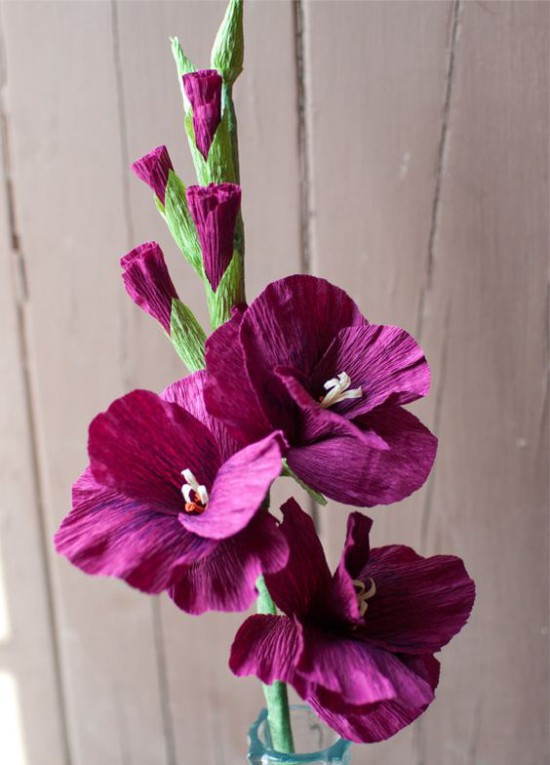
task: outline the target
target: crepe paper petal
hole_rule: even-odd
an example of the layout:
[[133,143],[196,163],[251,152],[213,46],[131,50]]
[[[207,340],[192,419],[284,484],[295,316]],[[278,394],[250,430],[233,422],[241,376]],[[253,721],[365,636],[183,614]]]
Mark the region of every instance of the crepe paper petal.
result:
[[165,200],[166,188],[170,171],[174,169],[166,146],[161,145],[142,157],[131,165],[131,168],[137,177],[149,185],[164,206]]
[[[359,743],[374,743],[388,739],[418,718],[426,709],[433,698],[426,700],[419,706],[408,705],[398,698],[372,705],[357,706],[343,703],[340,697],[319,687],[307,700],[310,705],[323,721],[344,738]],[[416,667],[411,662],[407,662],[410,669],[421,676],[430,675],[430,685],[434,690],[437,685],[440,664],[431,655],[415,658]]]
[[[330,498],[353,505],[368,507],[393,503],[402,500],[421,487],[427,479],[434,461],[437,448],[437,439],[410,413],[398,406],[379,409],[355,421],[355,432],[350,428],[344,436],[336,435],[300,448],[291,448],[287,456],[289,465],[306,483]],[[389,448],[381,449],[369,445],[365,436],[372,433],[381,438]]]
[[201,154],[206,161],[217,128],[221,119],[221,100],[222,78],[216,70],[201,70],[185,74],[182,78],[184,90],[193,110],[193,123],[196,145]]
[[155,242],[146,242],[135,248],[121,258],[120,263],[123,271],[122,276],[126,290],[136,304],[160,323],[168,334],[170,334],[170,319],[172,307],[172,301],[178,297],[177,293],[169,274],[161,247]]
[[270,594],[277,606],[284,612],[288,614],[304,615],[309,611],[319,592],[330,585],[331,576],[326,561],[322,545],[315,529],[313,521],[309,515],[303,511],[294,499],[289,499],[281,508],[283,519],[280,530],[286,539],[289,547],[289,560],[284,570],[276,574],[265,574],[265,581]]
[[279,569],[284,566],[288,557],[288,550],[284,538],[278,531],[275,519],[265,511],[256,515],[246,528],[234,536],[216,543],[215,549],[211,553],[185,569],[180,579],[170,590],[169,594],[179,608],[189,613],[200,614],[208,610],[227,611],[243,611],[250,607],[255,601],[258,595],[255,584],[262,571]]
[[273,481],[280,475],[284,440],[280,432],[275,432],[260,441],[245,447],[223,463],[219,469],[213,483],[208,487],[209,499],[206,511],[199,515],[181,513],[180,521],[187,530],[209,539],[224,539],[235,534],[243,529],[257,512],[265,498]]
[[369,601],[368,615],[361,633],[390,651],[411,654],[423,654],[437,652],[458,633],[468,620],[475,598],[475,584],[466,572],[463,562],[458,557],[441,555],[425,558],[417,555],[409,548],[397,545],[372,550],[369,560],[359,578],[371,578],[376,584],[376,596]]
[[236,223],[241,201],[241,190],[239,186],[229,183],[216,184],[212,183],[205,187],[199,186],[188,186],[187,191],[187,200],[190,213],[195,223],[202,251],[205,273],[214,292],[216,290],[233,256],[233,248]]
[[236,308],[231,318],[207,338],[206,345],[206,362],[208,374],[205,390],[205,400],[209,411],[216,417],[223,421],[236,438],[244,443],[258,440],[268,434],[272,429],[260,406],[256,392],[250,383],[246,373],[243,352],[239,340],[239,330],[243,312]]
[[[235,637],[231,650],[229,665],[233,673],[238,676],[256,675],[263,683],[270,685],[276,680],[294,683],[295,679],[294,665],[303,648],[301,629],[299,623],[287,617],[261,614],[251,616],[242,624]],[[297,683],[303,694],[308,693],[307,685],[298,679]]]
[[73,510],[63,521],[55,537],[56,550],[88,574],[118,577],[134,587],[150,593],[160,593],[178,579],[181,568],[205,556],[215,547],[216,543],[190,534],[181,527],[176,516],[166,514],[163,507],[129,498],[97,483],[89,467],[73,485]]
[[392,326],[371,325],[350,327],[340,330],[311,374],[312,388],[322,394],[323,384],[341,371],[345,371],[351,380],[351,388],[361,388],[363,396],[344,400],[334,405],[334,410],[351,418],[370,411],[390,400],[392,405],[403,405],[428,394],[430,386],[430,371],[422,349],[405,330]]
[[115,401],[106,412],[97,416],[90,425],[88,447],[92,472],[98,482],[132,498],[164,505],[167,512],[176,515],[183,506],[181,488],[183,483],[182,470],[190,470],[207,489],[211,488],[220,463],[220,457],[213,437],[205,426],[179,406],[165,401],[150,391],[137,390]]

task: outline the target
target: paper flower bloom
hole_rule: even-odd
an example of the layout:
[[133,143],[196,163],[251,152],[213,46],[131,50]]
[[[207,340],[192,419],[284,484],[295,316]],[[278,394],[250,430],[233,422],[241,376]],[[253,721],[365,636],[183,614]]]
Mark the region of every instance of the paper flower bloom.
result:
[[347,739],[358,742],[374,742],[388,738],[417,718],[432,701],[439,676],[439,664],[433,655],[455,635],[467,621],[475,596],[475,588],[460,559],[452,556],[421,557],[410,548],[398,545],[369,550],[370,520],[358,513],[350,515],[344,552],[336,573],[332,577],[311,520],[292,499],[283,507],[284,519],[281,529],[289,542],[290,554],[287,568],[274,575],[266,575],[265,580],[272,597],[285,616],[257,615],[248,618],[238,632],[231,650],[230,667],[236,675],[255,675],[269,685],[276,679],[290,683],[326,723]]
[[216,290],[232,258],[236,222],[240,207],[241,197],[241,190],[239,186],[231,183],[216,184],[212,183],[205,187],[197,186],[189,186],[186,193],[189,210],[196,226],[202,253],[205,272],[212,289]]
[[146,242],[133,249],[121,259],[120,264],[123,270],[122,276],[125,287],[129,295],[136,304],[160,323],[168,334],[170,334],[170,325],[172,300],[178,296],[168,271],[161,248],[156,242]]
[[183,84],[184,90],[193,110],[193,123],[196,145],[206,162],[210,148],[217,128],[221,118],[221,100],[222,78],[216,70],[201,70],[183,75]]
[[386,504],[403,499],[424,484],[435,458],[437,439],[403,405],[427,394],[429,387],[429,368],[421,349],[409,334],[398,327],[370,325],[347,294],[325,280],[305,275],[295,275],[270,284],[244,313],[236,312],[231,320],[217,330],[207,341],[207,405],[212,414],[222,419],[240,441],[256,440],[275,428],[283,431],[290,445],[287,457],[290,468],[311,487],[338,501],[359,506]]
[[174,169],[166,146],[162,145],[154,149],[132,164],[131,168],[138,178],[139,178],[149,185],[164,206],[165,203],[165,194],[170,170]]
[[196,615],[210,609],[227,611],[247,609],[256,597],[255,583],[260,573],[278,570],[287,562],[287,544],[274,519],[261,505],[272,482],[281,470],[281,436],[276,433],[239,451],[223,427],[206,413],[203,402],[204,372],[198,372],[170,386],[161,396],[139,389],[115,401],[106,412],[97,416],[90,426],[88,448],[91,464],[73,486],[73,508],[62,524],[55,538],[57,550],[87,573],[117,576],[140,590],[156,594],[166,589],[179,607]]

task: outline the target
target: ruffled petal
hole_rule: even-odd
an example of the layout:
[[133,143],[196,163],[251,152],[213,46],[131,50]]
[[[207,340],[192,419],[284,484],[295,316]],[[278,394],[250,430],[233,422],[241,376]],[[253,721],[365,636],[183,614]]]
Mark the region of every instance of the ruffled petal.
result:
[[222,464],[212,486],[206,510],[199,515],[181,513],[180,521],[185,528],[203,537],[214,539],[225,539],[242,530],[257,512],[265,498],[273,481],[280,475],[282,467],[282,450],[284,446],[284,440],[279,432],[275,432],[260,441],[246,447],[235,454]]
[[430,374],[428,365],[422,349],[406,331],[397,327],[372,325],[343,328],[334,339],[311,375],[312,383],[316,391],[322,392],[324,383],[342,372],[347,373],[351,380],[350,389],[361,388],[363,393],[362,398],[346,399],[332,406],[332,410],[351,418],[370,411],[386,402],[396,405],[403,405],[428,394],[430,385]]
[[182,78],[184,90],[193,110],[193,123],[196,145],[206,162],[210,148],[217,128],[221,118],[221,93],[223,81],[219,73],[213,70],[201,70],[185,74]]
[[265,576],[266,585],[277,606],[288,615],[306,615],[318,594],[330,585],[330,574],[322,546],[311,518],[300,507],[294,499],[290,499],[281,508],[284,518],[280,529],[287,541],[289,549],[289,558],[286,567],[280,573]]
[[181,526],[175,516],[168,515],[154,504],[133,500],[97,483],[88,468],[73,485],[73,510],[64,520],[55,537],[55,544],[57,551],[86,573],[117,577],[146,592],[157,593],[166,589],[178,578],[180,569],[207,555],[215,544],[186,532]]
[[200,483],[210,489],[219,465],[219,455],[215,442],[206,427],[191,415],[175,404],[164,401],[153,392],[142,390],[136,390],[114,402],[105,413],[98,415],[90,425],[88,446],[93,474],[100,484],[110,487],[127,496],[149,503],[164,505],[166,512],[178,513],[185,506],[180,489],[184,482],[180,471],[187,469],[192,471]]
[[[340,697],[319,687],[307,698],[308,702],[323,721],[344,738],[359,743],[372,743],[381,741],[389,738],[411,723],[421,715],[433,700],[433,691],[430,699],[425,698],[420,705],[406,704],[399,698],[372,705],[357,706],[343,703]],[[432,689],[436,687],[439,674],[439,664],[436,659],[429,655],[415,658],[415,665],[409,663],[409,668],[428,682]]]
[[164,206],[166,188],[170,171],[174,169],[166,146],[162,145],[157,147],[133,163],[131,167],[136,176],[148,184]]
[[247,619],[239,629],[232,645],[229,663],[230,668],[235,675],[240,676],[254,675],[264,683],[271,684],[276,680],[292,683],[303,696],[308,692],[307,684],[295,677],[294,666],[301,653],[302,647],[302,638],[300,625],[292,619],[283,616],[265,615],[253,615]]
[[[352,423],[347,421],[350,426],[345,435],[337,435],[300,448],[294,448],[289,451],[288,462],[293,471],[307,484],[323,494],[340,502],[367,507],[400,501],[421,487],[427,479],[434,461],[437,447],[437,439],[416,417],[400,407],[382,407]],[[364,436],[379,438],[388,447],[383,449],[372,446]]]
[[177,293],[168,271],[161,248],[156,242],[147,242],[138,246],[121,258],[122,276],[127,293],[136,304],[160,323],[166,332],[170,335],[170,328],[172,301],[178,297]]
[[239,329],[243,313],[237,309],[233,313],[231,319],[217,329],[206,341],[206,365],[208,375],[205,388],[205,401],[209,412],[224,423],[237,440],[244,444],[259,440],[273,430],[259,403],[257,394],[251,385],[246,371],[243,353],[239,338]]
[[177,605],[184,611],[194,614],[201,614],[208,610],[227,611],[243,611],[250,607],[258,596],[255,584],[262,571],[278,570],[284,566],[288,557],[288,549],[283,535],[278,530],[275,519],[266,512],[262,512],[240,533],[226,540],[216,543],[211,553],[195,564],[182,570],[181,578],[171,589],[169,594]]
[[368,562],[360,576],[372,578],[376,584],[376,594],[369,602],[369,606],[362,633],[368,638],[391,651],[414,654],[432,653],[439,650],[459,632],[467,621],[475,600],[475,586],[459,557],[441,555],[423,558],[407,547],[395,545],[372,550]]

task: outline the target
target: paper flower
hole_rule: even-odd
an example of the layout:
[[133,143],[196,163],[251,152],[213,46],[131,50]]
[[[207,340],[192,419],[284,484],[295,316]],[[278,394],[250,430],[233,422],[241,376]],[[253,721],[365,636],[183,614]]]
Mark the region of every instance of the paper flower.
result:
[[248,618],[238,632],[231,651],[230,666],[236,675],[255,675],[269,685],[276,679],[290,683],[326,723],[344,737],[357,742],[373,742],[388,738],[417,718],[432,701],[439,676],[439,664],[433,655],[455,635],[467,621],[475,596],[475,588],[460,559],[452,556],[421,557],[410,548],[398,545],[369,550],[370,519],[354,512],[349,518],[345,548],[336,573],[331,576],[311,519],[291,500],[283,506],[284,520],[281,528],[289,544],[290,554],[287,568],[274,575],[266,575],[265,580],[272,597],[285,616],[256,615]]
[[295,275],[270,284],[245,312],[237,312],[207,340],[207,368],[209,376],[206,392],[207,407],[241,440],[255,440],[274,429],[283,430],[290,445],[287,457],[290,468],[309,486],[338,501],[360,506],[392,503],[404,498],[424,484],[435,458],[437,439],[403,405],[427,394],[429,387],[429,369],[421,348],[407,332],[396,327],[369,324],[347,293],[324,280],[306,275]]
[[123,270],[122,276],[125,287],[129,295],[136,304],[160,323],[169,335],[172,304],[172,300],[178,296],[168,271],[161,248],[156,242],[146,242],[133,249],[121,259],[120,264]]
[[140,590],[156,594],[166,589],[180,608],[193,614],[211,609],[227,611],[247,609],[256,597],[255,582],[260,573],[281,569],[287,559],[287,545],[273,517],[261,506],[272,482],[281,470],[281,436],[276,433],[239,451],[223,426],[207,415],[203,402],[204,372],[198,372],[170,386],[161,396],[139,389],[115,401],[106,412],[96,416],[90,427],[88,448],[91,464],[73,486],[73,508],[55,536],[56,549],[85,572],[119,577]]
[[239,186],[231,183],[211,184],[205,187],[197,186],[188,186],[187,191],[187,200],[190,213],[196,226],[204,263],[205,272],[212,289],[216,290],[232,258],[236,222],[240,207],[241,197],[241,190]]
[[193,123],[196,145],[206,162],[210,148],[217,128],[221,118],[221,100],[222,78],[216,70],[201,70],[183,75],[183,84],[184,90],[193,110]]
[[163,205],[165,204],[165,194],[170,170],[174,169],[166,146],[161,145],[142,157],[131,165],[131,168],[138,178],[142,180],[150,186]]

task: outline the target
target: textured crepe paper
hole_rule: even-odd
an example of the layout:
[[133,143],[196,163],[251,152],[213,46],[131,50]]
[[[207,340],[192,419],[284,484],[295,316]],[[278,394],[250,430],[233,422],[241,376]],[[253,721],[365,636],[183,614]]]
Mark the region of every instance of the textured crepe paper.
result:
[[222,78],[218,72],[213,70],[201,70],[183,75],[183,84],[184,90],[193,110],[193,124],[196,144],[205,161],[207,161],[210,147],[221,118],[221,100]]

